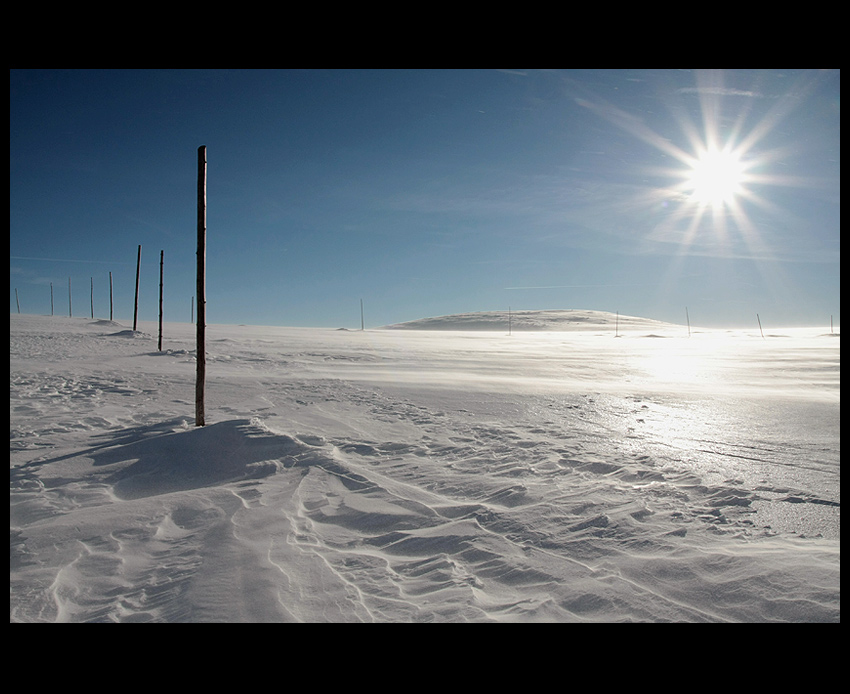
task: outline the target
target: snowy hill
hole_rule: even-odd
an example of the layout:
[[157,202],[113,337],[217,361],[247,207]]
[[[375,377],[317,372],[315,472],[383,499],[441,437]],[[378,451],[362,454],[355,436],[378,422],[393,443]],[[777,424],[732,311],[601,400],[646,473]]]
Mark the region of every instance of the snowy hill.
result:
[[527,310],[474,312],[427,318],[385,326],[386,329],[479,331],[576,331],[596,330],[613,331],[617,329],[624,330],[664,330],[673,329],[680,330],[681,326],[640,317],[620,315],[614,313],[594,310],[568,309],[556,310]]

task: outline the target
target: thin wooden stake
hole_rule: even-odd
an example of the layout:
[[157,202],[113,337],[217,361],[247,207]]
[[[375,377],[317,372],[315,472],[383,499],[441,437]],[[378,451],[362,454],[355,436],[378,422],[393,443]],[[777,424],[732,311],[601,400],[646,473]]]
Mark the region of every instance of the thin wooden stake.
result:
[[113,319],[113,287],[112,272],[109,272],[109,285],[110,307],[110,321],[114,320]]
[[17,308],[17,313],[20,314],[20,307],[17,288],[16,287],[15,292]]
[[162,340],[163,318],[163,273],[164,251],[161,251],[160,268],[159,303],[159,328],[158,347],[158,351],[162,351]]
[[135,290],[134,316],[133,329],[134,333],[137,329],[138,305],[139,285],[141,250],[141,245],[138,246],[137,263]]
[[686,306],[686,314],[688,329],[688,334],[689,338],[691,336],[691,332],[689,318],[688,308]]
[[757,313],[757,318],[761,334],[762,338],[765,339],[764,336],[761,323],[760,322],[760,318],[758,314]]
[[51,281],[50,286],[51,310],[51,316],[55,315],[54,314],[54,306],[53,289],[53,285]]
[[198,242],[197,257],[197,294],[198,310],[196,332],[196,360],[197,370],[196,375],[195,420],[196,426],[205,426],[204,401],[205,371],[205,310],[206,306],[205,291],[206,245],[206,147],[201,145],[198,149],[197,217],[197,238]]
[[94,318],[93,305],[93,277],[90,277],[90,298],[91,316],[92,320]]

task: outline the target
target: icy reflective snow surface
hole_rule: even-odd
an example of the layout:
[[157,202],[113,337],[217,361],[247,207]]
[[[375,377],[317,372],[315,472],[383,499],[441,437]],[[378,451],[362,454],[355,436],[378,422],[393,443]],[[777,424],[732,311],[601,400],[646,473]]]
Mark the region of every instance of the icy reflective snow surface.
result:
[[586,312],[561,325],[546,313],[518,317],[512,326],[473,314],[454,325],[432,319],[429,328],[352,331],[212,325],[208,329],[206,428],[194,427],[194,328],[187,324],[165,324],[164,352],[156,352],[156,324],[143,322],[139,334],[111,321],[10,315],[10,621],[291,621],[318,622],[601,621],[840,621],[840,338],[826,330],[696,331],[623,317],[616,338],[608,315]]

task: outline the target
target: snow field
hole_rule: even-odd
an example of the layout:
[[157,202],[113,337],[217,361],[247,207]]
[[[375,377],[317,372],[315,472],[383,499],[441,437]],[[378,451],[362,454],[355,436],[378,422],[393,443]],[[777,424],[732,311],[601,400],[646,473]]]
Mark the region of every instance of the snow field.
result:
[[688,340],[678,327],[621,317],[622,338],[613,338],[609,316],[590,312],[512,316],[512,334],[497,326],[502,315],[441,319],[441,328],[352,331],[238,326],[208,326],[207,427],[194,427],[194,333],[191,325],[167,324],[163,352],[156,352],[156,324],[143,323],[138,334],[110,321],[10,315],[10,621],[313,622],[661,621],[840,621],[840,340],[820,330],[778,330],[767,339],[742,331],[700,331]]

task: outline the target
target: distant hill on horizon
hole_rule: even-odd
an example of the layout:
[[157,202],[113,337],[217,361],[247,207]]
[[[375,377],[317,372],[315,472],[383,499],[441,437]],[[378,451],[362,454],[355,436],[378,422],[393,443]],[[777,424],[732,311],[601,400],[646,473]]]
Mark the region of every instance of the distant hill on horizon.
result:
[[380,329],[478,331],[557,331],[596,330],[600,329],[613,330],[618,326],[620,330],[680,328],[678,325],[641,317],[622,315],[603,311],[579,309],[554,309],[552,310],[529,310],[472,312],[420,319],[384,326]]

